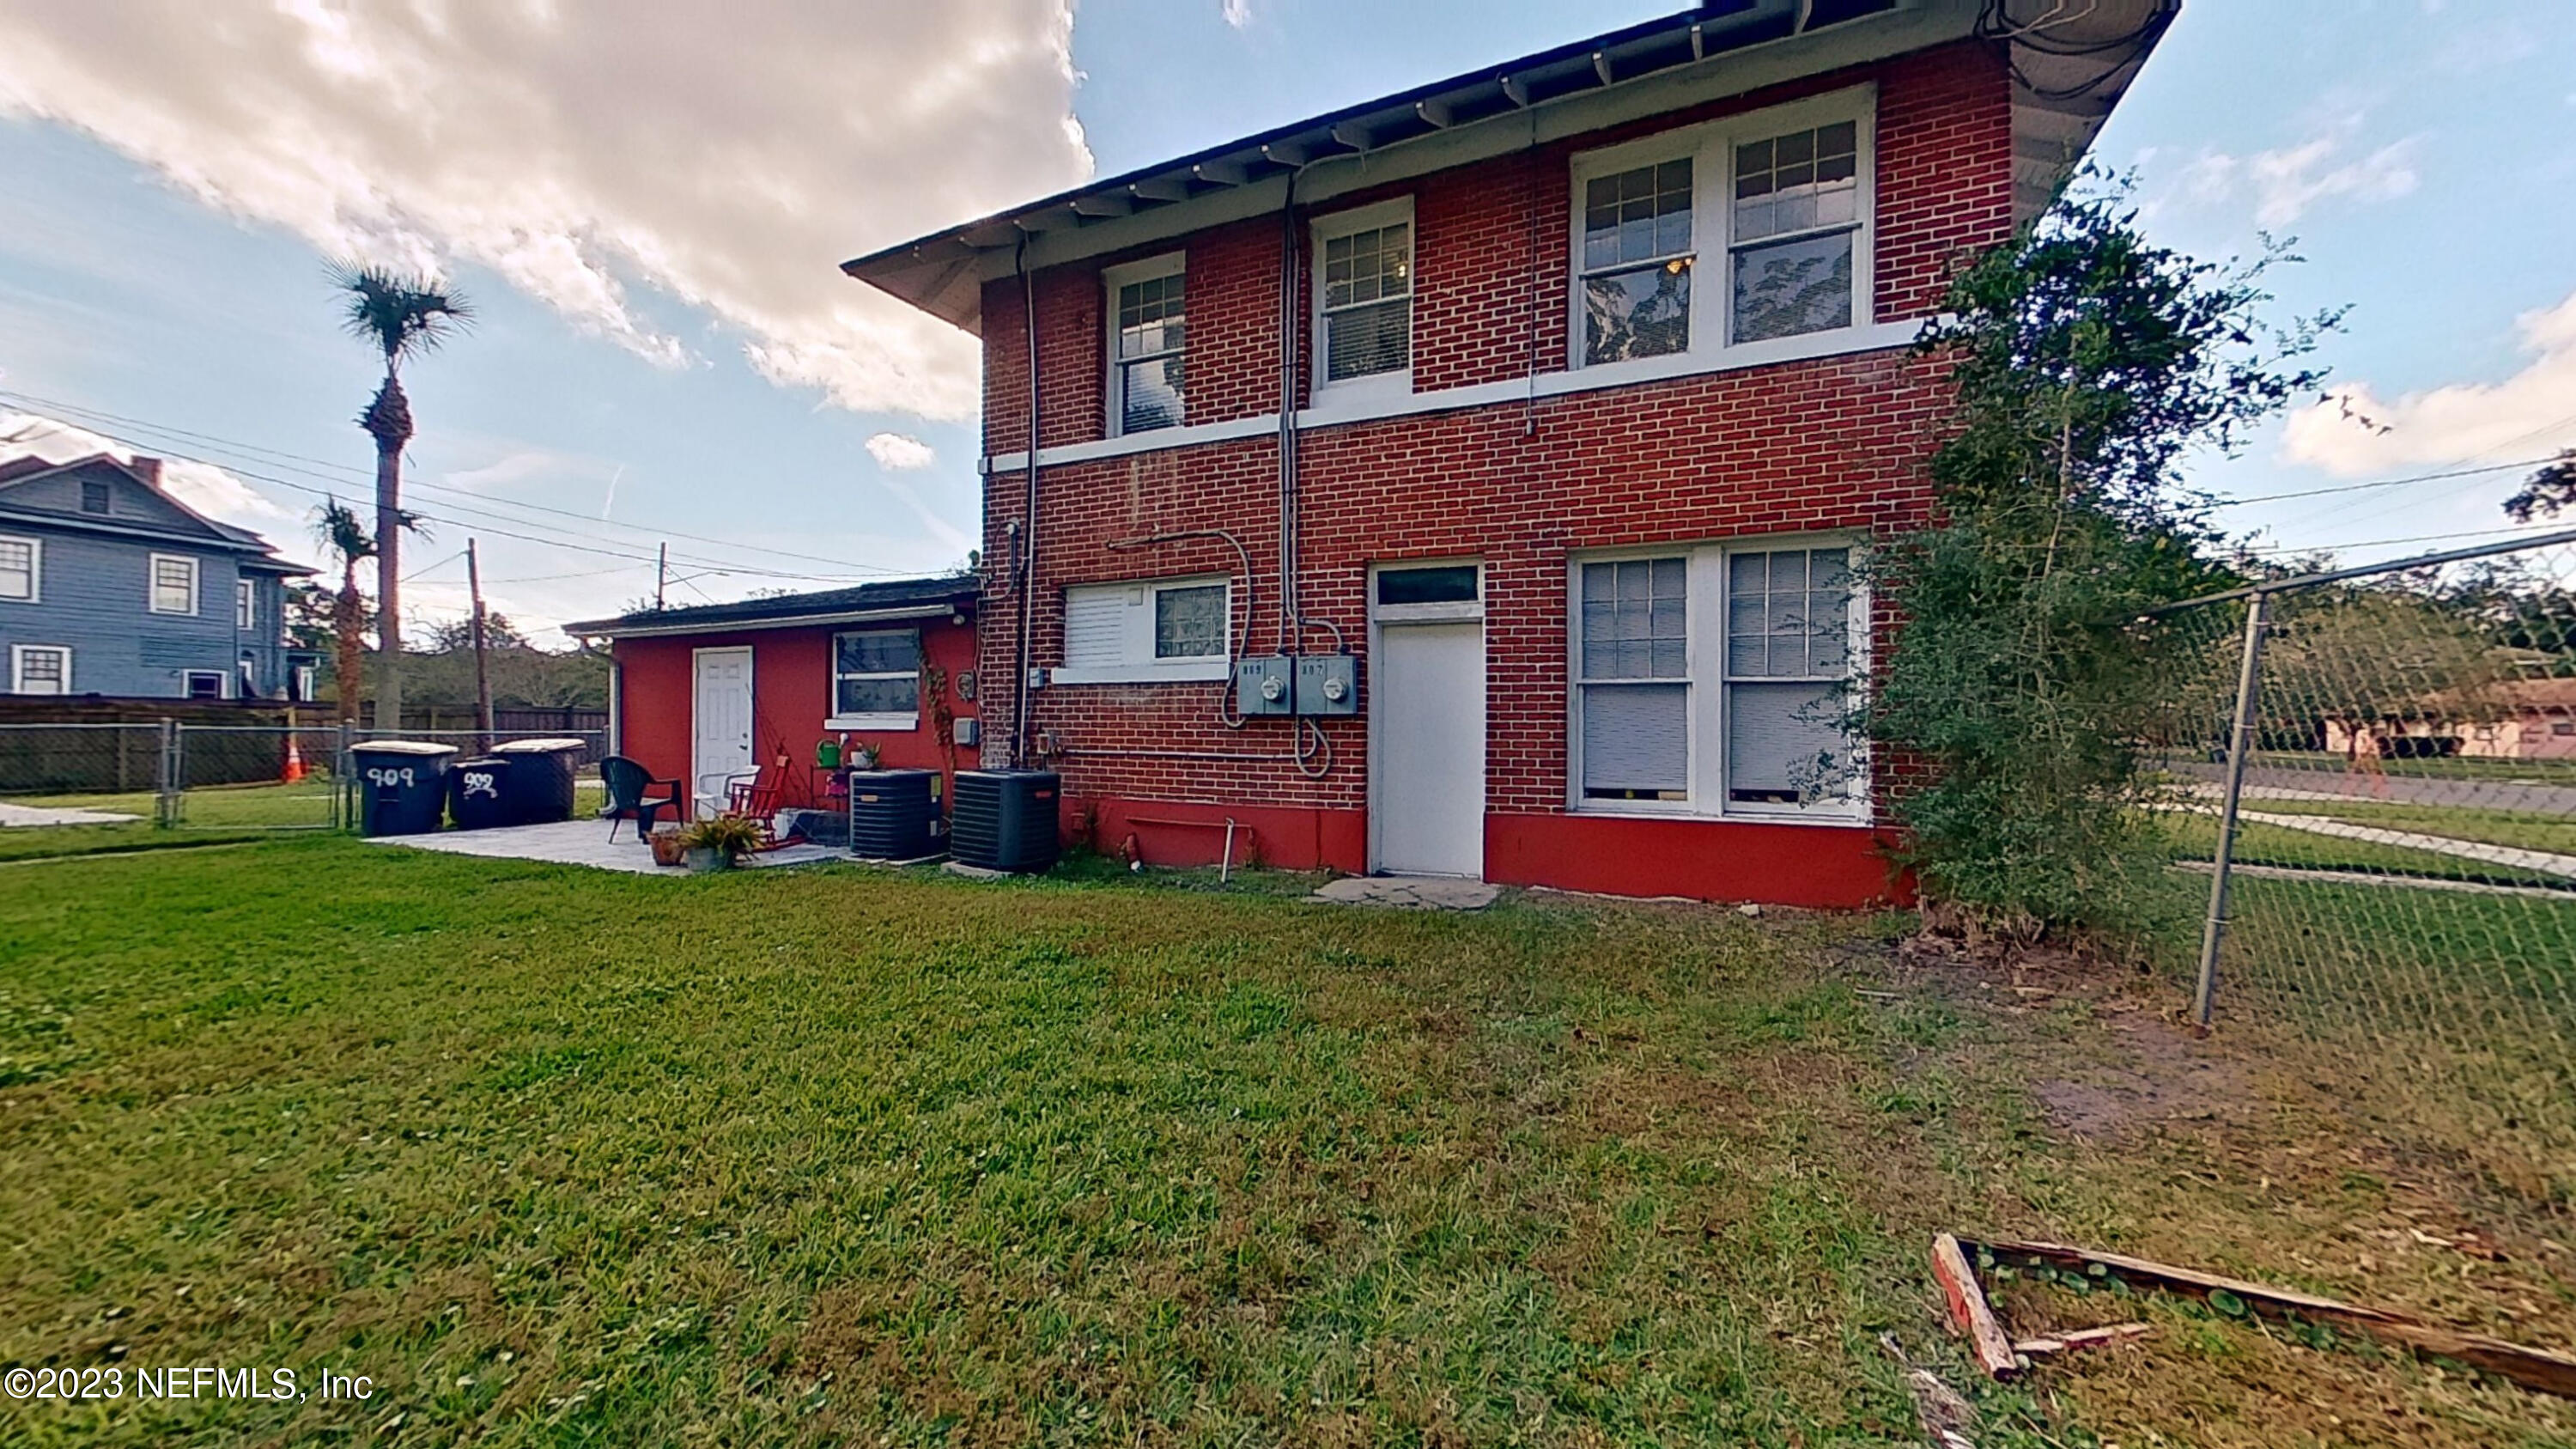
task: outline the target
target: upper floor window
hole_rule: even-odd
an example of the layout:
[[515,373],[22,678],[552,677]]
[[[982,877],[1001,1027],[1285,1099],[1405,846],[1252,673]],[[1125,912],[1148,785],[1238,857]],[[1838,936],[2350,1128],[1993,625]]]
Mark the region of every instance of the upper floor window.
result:
[[832,716],[825,724],[829,728],[913,730],[918,727],[922,638],[917,627],[848,632],[835,635]]
[[0,600],[36,602],[40,597],[41,541],[32,538],[0,537]]
[[248,579],[237,580],[236,595],[236,622],[238,630],[251,632],[256,626],[256,593],[254,581]]
[[1413,287],[1413,223],[1409,198],[1326,217],[1315,222],[1317,383],[1320,390],[1372,378],[1409,382]]
[[192,615],[198,613],[198,565],[195,559],[181,556],[154,554],[149,559],[149,609],[156,613]]
[[[1863,88],[1614,147],[1575,159],[1572,362],[1579,367],[1697,354],[1866,324],[1870,318],[1872,92]],[[1703,257],[1723,257],[1723,275],[1695,288]]]
[[1186,333],[1185,257],[1176,255],[1109,269],[1105,274],[1110,315],[1108,406],[1112,436],[1178,426],[1184,422]]
[[101,515],[110,514],[112,507],[112,497],[110,485],[103,481],[82,481],[81,486],[81,510],[86,513]]

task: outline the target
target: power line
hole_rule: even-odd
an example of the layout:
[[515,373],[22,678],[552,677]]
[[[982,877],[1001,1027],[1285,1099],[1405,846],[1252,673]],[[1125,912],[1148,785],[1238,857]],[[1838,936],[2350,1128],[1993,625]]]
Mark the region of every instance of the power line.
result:
[[2219,508],[2227,508],[2270,502],[2403,486],[2538,466],[2552,461],[2552,456],[2534,459],[2465,468],[2400,478],[2223,500],[2212,506]]
[[2470,538],[2482,538],[2528,533],[2538,536],[2549,533],[2559,525],[2510,526],[2492,529],[2323,544],[2279,545],[2239,550],[2248,554],[2331,553],[2340,550]]
[[[596,518],[588,514],[524,500],[502,499],[412,478],[406,482],[412,489],[504,507],[576,519],[591,527],[613,527],[658,538],[667,537],[849,569],[852,573],[826,576],[744,568],[739,571],[766,571],[777,577],[837,581],[874,576],[899,576],[903,571],[851,563],[846,560],[627,521]],[[309,468],[279,461],[263,465],[329,481],[347,480],[350,487],[373,486],[372,474],[350,465],[318,459],[1,388],[0,396],[22,405],[71,414],[167,437],[182,438],[223,449],[317,465]],[[207,464],[289,487],[297,486],[234,464]],[[513,520],[509,514],[486,514],[535,527],[552,527],[536,520]],[[464,504],[450,502],[447,506],[469,512],[479,511]]]

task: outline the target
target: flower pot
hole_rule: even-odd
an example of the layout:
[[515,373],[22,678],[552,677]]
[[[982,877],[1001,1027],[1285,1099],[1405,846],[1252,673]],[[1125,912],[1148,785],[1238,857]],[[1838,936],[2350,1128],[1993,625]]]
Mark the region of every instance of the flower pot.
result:
[[683,863],[691,873],[704,873],[728,870],[734,868],[735,862],[730,853],[711,847],[689,847],[683,853]]
[[680,827],[674,824],[658,825],[648,840],[656,866],[675,867],[683,865],[683,848],[680,843]]

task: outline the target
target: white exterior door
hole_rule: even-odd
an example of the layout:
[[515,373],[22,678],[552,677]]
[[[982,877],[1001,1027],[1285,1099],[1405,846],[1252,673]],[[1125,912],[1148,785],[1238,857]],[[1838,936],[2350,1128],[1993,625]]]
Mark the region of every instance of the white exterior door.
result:
[[693,817],[707,814],[723,805],[728,778],[754,771],[752,649],[743,647],[694,651],[692,786],[694,800]]
[[1482,622],[1381,622],[1376,650],[1370,793],[1372,869],[1387,874],[1482,877],[1484,864],[1486,688]]

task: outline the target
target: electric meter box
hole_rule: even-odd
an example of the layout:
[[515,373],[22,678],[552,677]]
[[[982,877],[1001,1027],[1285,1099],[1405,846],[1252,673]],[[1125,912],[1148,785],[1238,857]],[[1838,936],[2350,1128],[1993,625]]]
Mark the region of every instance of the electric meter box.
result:
[[1234,666],[1238,713],[1247,717],[1265,715],[1288,715],[1295,712],[1293,661],[1285,656],[1239,658]]
[[1359,699],[1358,659],[1350,654],[1300,656],[1297,660],[1294,696],[1295,713],[1302,715],[1350,715],[1358,713]]

